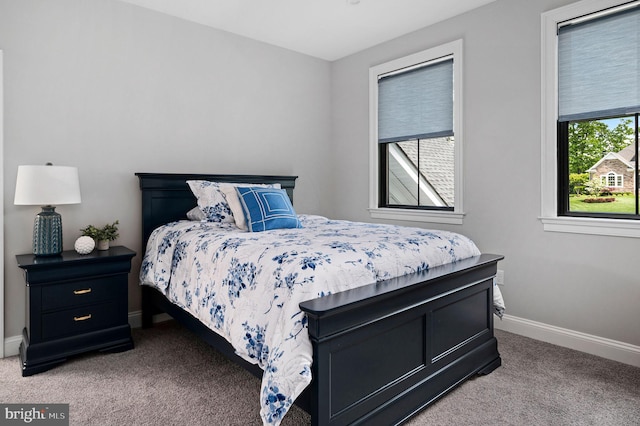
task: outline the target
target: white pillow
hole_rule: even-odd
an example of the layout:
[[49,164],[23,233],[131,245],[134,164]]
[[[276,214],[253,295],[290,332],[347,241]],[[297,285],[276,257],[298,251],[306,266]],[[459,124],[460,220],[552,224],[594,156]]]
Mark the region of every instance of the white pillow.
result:
[[280,189],[281,187],[280,183],[270,184],[258,184],[236,183],[220,183],[219,188],[225,198],[232,213],[236,226],[240,229],[248,231],[248,228],[243,210],[237,193],[235,189],[237,187],[261,187],[276,188]]
[[198,206],[208,221],[215,222],[226,222],[230,223],[234,222],[231,211],[219,188],[220,182],[214,182],[198,180],[190,180],[186,182],[197,199]]
[[202,211],[199,207],[194,207],[186,214],[187,218],[192,221],[201,221],[206,220],[206,217]]

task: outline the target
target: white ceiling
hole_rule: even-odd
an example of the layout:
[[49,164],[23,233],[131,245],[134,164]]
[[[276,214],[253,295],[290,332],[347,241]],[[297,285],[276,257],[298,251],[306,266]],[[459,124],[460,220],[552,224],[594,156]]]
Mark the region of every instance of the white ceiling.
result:
[[126,2],[285,48],[316,57],[332,61],[489,3],[496,0],[358,0],[290,0],[120,0]]

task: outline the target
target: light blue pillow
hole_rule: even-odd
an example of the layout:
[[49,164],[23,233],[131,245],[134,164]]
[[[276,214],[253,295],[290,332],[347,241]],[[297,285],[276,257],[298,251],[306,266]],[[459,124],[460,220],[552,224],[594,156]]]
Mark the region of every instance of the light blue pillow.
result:
[[244,213],[249,231],[254,232],[258,232],[267,230],[289,228],[300,228],[302,227],[295,211],[285,190],[281,189],[257,187],[235,187]]

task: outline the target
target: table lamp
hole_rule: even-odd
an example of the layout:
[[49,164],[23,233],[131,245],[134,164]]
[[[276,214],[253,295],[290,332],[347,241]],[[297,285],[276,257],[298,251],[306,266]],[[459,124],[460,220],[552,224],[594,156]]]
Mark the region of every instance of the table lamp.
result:
[[55,211],[55,205],[70,204],[77,204],[81,202],[81,198],[77,167],[57,166],[47,163],[47,165],[23,165],[18,167],[14,205],[42,205],[42,211],[35,217],[33,236],[33,253],[37,256],[52,256],[59,255],[62,251],[62,226],[61,215]]

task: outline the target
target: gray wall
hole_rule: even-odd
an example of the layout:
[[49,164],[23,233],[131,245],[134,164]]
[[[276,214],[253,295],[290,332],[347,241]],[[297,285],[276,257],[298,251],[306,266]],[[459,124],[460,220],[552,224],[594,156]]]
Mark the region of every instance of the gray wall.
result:
[[371,220],[368,213],[368,67],[460,38],[464,39],[464,130],[465,134],[464,171],[465,216],[464,225],[447,227],[472,237],[483,251],[505,254],[506,258],[499,267],[505,270],[504,294],[509,315],[640,346],[640,272],[636,260],[640,243],[637,239],[544,232],[538,217],[541,211],[540,196],[541,78],[540,41],[541,13],[572,2],[565,0],[499,0],[486,6],[332,63],[332,130],[334,179],[340,183],[333,195],[336,216],[356,220]]
[[[52,163],[79,166],[83,204],[57,207],[63,218],[65,249],[72,249],[81,227],[120,220],[121,236],[116,242],[140,252],[140,194],[135,172],[258,173],[299,175],[295,199],[297,211],[330,214],[330,189],[326,183],[330,171],[324,166],[330,160],[330,63],[112,0],[0,0],[0,50],[4,50],[5,80],[5,130],[4,157],[6,337],[19,336],[24,325],[24,281],[15,261],[15,254],[30,252],[33,220],[40,207],[13,206],[17,165]],[[140,255],[136,257],[130,283],[130,310],[139,310],[139,290],[136,281]]]

